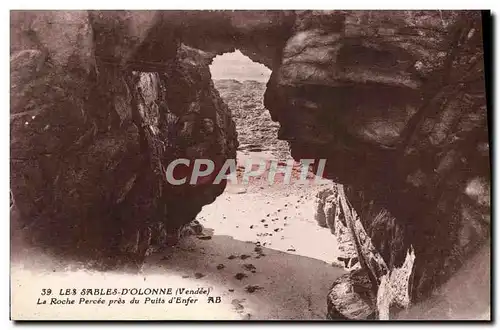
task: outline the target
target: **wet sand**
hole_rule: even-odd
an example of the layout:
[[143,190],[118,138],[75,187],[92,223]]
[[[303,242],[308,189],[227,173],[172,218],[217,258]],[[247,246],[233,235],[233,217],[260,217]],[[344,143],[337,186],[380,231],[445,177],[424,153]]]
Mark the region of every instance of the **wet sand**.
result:
[[[212,204],[205,206],[197,218],[204,227],[204,231],[211,239],[206,240],[193,236],[183,239],[178,246],[150,256],[144,267],[144,273],[177,272],[185,276],[193,277],[196,272],[203,275],[203,280],[222,289],[224,300],[233,302],[234,309],[241,318],[261,320],[321,320],[326,318],[326,294],[333,281],[339,276],[345,273],[345,269],[331,264],[336,262],[337,250],[336,241],[328,229],[319,227],[313,217],[314,205],[314,192],[324,186],[311,184],[307,186],[287,185],[279,184],[269,185],[266,180],[256,180],[249,185],[228,185],[224,193]],[[263,153],[256,154],[247,153],[251,158],[267,157]],[[239,163],[244,164],[245,154],[239,154]],[[251,293],[246,289],[249,285],[258,287]],[[241,279],[235,277],[238,273],[246,276]]]

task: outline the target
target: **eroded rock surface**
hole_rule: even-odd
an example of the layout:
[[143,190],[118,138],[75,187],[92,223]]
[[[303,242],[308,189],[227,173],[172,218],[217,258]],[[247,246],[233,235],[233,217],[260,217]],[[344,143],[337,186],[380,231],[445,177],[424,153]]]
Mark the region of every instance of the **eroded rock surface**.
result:
[[266,88],[265,83],[252,80],[248,80],[241,82],[235,80],[221,79],[214,82],[215,86],[218,90],[222,98],[231,110],[238,134],[239,145],[238,150],[254,152],[269,151],[276,155],[280,159],[285,159],[290,158],[290,153],[288,143],[277,139],[279,127],[279,123],[271,121],[269,111],[263,106],[263,96]]
[[[290,141],[293,158],[327,158],[326,177],[350,187],[349,199],[363,221],[374,218],[373,209],[386,208],[395,219],[392,224],[381,224],[374,240],[387,247],[387,254],[395,253],[395,263],[402,263],[407,248],[390,252],[390,245],[414,246],[416,254],[412,298],[418,300],[448,278],[489,236],[489,201],[482,205],[480,195],[489,196],[489,184],[479,185],[490,181],[486,101],[485,97],[481,21],[479,12],[446,12],[442,17],[436,12],[393,12],[306,12],[298,14],[293,28],[294,33],[285,44],[281,66],[273,72],[265,96],[265,104],[274,118],[281,123],[280,138]],[[478,189],[472,194],[472,185]]]
[[[174,186],[165,181],[165,168],[175,158],[210,158],[220,165],[228,158],[234,158],[237,145],[235,127],[227,107],[220,98],[212,83],[207,63],[203,58],[203,53],[180,44],[173,51],[175,56],[166,60],[162,70],[150,71],[149,67],[144,70],[125,69],[108,58],[97,57],[89,72],[61,64],[60,56],[54,57],[43,49],[30,49],[12,52],[11,61],[12,74],[11,95],[11,146],[12,192],[15,206],[21,213],[21,225],[37,243],[57,248],[68,254],[83,254],[100,257],[122,253],[141,259],[152,244],[164,243],[169,236],[176,236],[179,228],[194,219],[202,206],[212,202],[224,189],[225,183]],[[57,45],[71,51],[72,47],[63,40]]]
[[[415,253],[412,245],[408,246],[408,240],[401,226],[393,216],[385,209],[378,207],[371,202],[368,209],[364,208],[362,218],[348,201],[344,186],[334,183],[333,186],[318,192],[316,199],[316,218],[320,226],[329,228],[336,237],[341,255],[338,259],[346,264],[343,266],[351,272],[347,275],[335,281],[328,296],[328,317],[332,319],[338,318],[359,319],[368,316],[380,319],[389,319],[395,316],[395,311],[409,307],[411,302],[415,259]],[[341,294],[346,290],[352,290],[353,294]]]

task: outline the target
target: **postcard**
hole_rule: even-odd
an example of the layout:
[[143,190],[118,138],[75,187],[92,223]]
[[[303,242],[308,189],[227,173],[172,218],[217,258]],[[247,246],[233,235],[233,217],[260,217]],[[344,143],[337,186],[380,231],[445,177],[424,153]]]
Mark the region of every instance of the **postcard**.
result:
[[175,320],[292,321],[474,320],[491,321],[491,96],[491,12],[462,10],[14,10],[10,11],[10,241],[11,319],[15,321],[44,320]]

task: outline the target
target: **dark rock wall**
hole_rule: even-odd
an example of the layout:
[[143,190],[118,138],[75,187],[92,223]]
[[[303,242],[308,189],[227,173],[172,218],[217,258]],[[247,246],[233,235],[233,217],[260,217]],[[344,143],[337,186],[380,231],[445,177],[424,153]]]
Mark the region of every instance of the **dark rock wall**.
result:
[[[144,61],[148,64],[154,61],[145,49],[143,56],[137,51],[129,56],[134,59],[132,66],[124,66],[113,57],[122,52],[111,43],[118,32],[112,26],[104,24],[114,35],[108,35],[106,29],[101,29],[102,22],[86,20],[85,34],[74,33],[79,36],[92,35],[92,28],[100,33],[93,34],[97,49],[87,70],[72,65],[70,57],[54,56],[50,52],[60,53],[60,48],[66,53],[75,48],[63,42],[57,44],[58,49],[47,49],[29,45],[35,49],[13,50],[11,58],[11,188],[15,206],[21,213],[21,227],[26,230],[37,244],[54,247],[63,253],[101,257],[122,253],[139,258],[143,257],[150,245],[164,242],[170,234],[175,237],[179,228],[193,219],[203,206],[212,202],[223,190],[226,183],[173,186],[165,181],[165,170],[170,161],[177,158],[210,158],[220,165],[228,158],[235,158],[237,144],[235,128],[228,107],[223,103],[213,85],[207,63],[202,53],[176,42],[171,42],[170,55],[162,59],[162,67],[148,65],[138,71],[138,63]],[[39,33],[28,24],[16,40]]]
[[350,187],[349,199],[363,220],[372,219],[380,208],[385,208],[397,219],[395,223],[377,224],[373,239],[387,246],[392,245],[391,233],[397,232],[401,251],[383,252],[400,258],[395,262],[400,264],[410,243],[414,246],[416,256],[413,289],[415,299],[439,285],[464,262],[478,246],[488,241],[490,233],[490,174],[482,40],[481,13],[452,11],[323,12],[306,11],[297,14],[292,35],[286,42],[280,67],[274,69],[265,96],[265,105],[281,124],[280,138],[290,141],[294,158],[327,158],[326,177]]

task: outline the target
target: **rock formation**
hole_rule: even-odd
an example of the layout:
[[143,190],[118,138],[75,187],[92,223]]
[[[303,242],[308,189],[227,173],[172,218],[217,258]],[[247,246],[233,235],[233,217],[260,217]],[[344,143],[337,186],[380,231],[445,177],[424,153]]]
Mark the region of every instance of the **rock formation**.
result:
[[15,206],[21,214],[21,224],[33,239],[74,254],[76,250],[92,255],[115,255],[119,251],[141,258],[149,246],[192,220],[200,209],[224,190],[224,184],[170,186],[164,179],[164,169],[173,158],[209,158],[218,163],[235,156],[237,138],[229,110],[212,85],[208,65],[214,56],[236,49],[273,70],[263,100],[273,119],[280,123],[279,138],[290,142],[293,158],[328,158],[325,176],[346,186],[348,198],[364,223],[384,208],[392,214],[392,220],[373,224],[368,234],[387,263],[403,264],[408,246],[414,246],[415,260],[411,299],[418,300],[449,277],[473,251],[488,241],[490,230],[490,175],[481,12],[442,11],[254,11],[163,11],[11,12],[11,188]]
[[[81,68],[70,63],[73,45],[65,45],[62,40],[55,49],[39,48],[13,51],[11,58],[12,79],[11,88],[11,146],[12,192],[16,207],[21,213],[21,225],[37,243],[54,247],[69,254],[82,254],[105,258],[121,253],[141,259],[151,244],[164,243],[168,236],[176,236],[179,228],[194,219],[202,206],[212,202],[224,189],[226,183],[214,184],[171,186],[165,180],[164,170],[172,160],[178,158],[210,158],[220,165],[228,158],[234,158],[237,145],[235,126],[230,116],[230,111],[220,98],[212,83],[207,62],[203,60],[203,52],[175,43],[174,55],[164,60],[164,67],[151,72],[151,67],[125,69],[105,56],[92,56],[92,66]],[[86,20],[81,30],[92,36],[90,21]],[[16,41],[30,35],[35,21]],[[49,55],[52,51],[70,54],[66,57]],[[100,48],[94,54],[103,54],[108,50]],[[99,38],[104,39],[111,36],[102,33]]]
[[350,187],[348,197],[362,219],[374,219],[374,209],[387,208],[395,219],[392,225],[381,223],[372,240],[381,240],[384,246],[389,247],[396,242],[388,236],[388,227],[396,234],[399,248],[392,252],[396,266],[402,264],[409,246],[414,245],[416,257],[411,299],[419,300],[450,276],[478,246],[487,242],[490,234],[489,183],[490,179],[481,18],[478,12],[382,12],[348,12],[329,14],[322,12],[298,13],[293,32],[284,47],[281,67],[273,71],[265,96],[265,105],[281,125],[280,138],[290,141],[292,156],[296,158],[327,158],[326,177]]
[[315,216],[319,225],[330,229],[337,240],[340,252],[339,261],[345,262],[344,267],[350,271],[349,275],[336,280],[328,295],[328,318],[364,319],[368,318],[389,319],[397,308],[408,308],[411,302],[412,280],[415,257],[413,246],[405,246],[408,242],[396,220],[386,209],[371,205],[371,212],[363,214],[362,219],[348,201],[343,185],[333,184],[332,188],[327,188],[318,192],[316,198],[316,209]]

